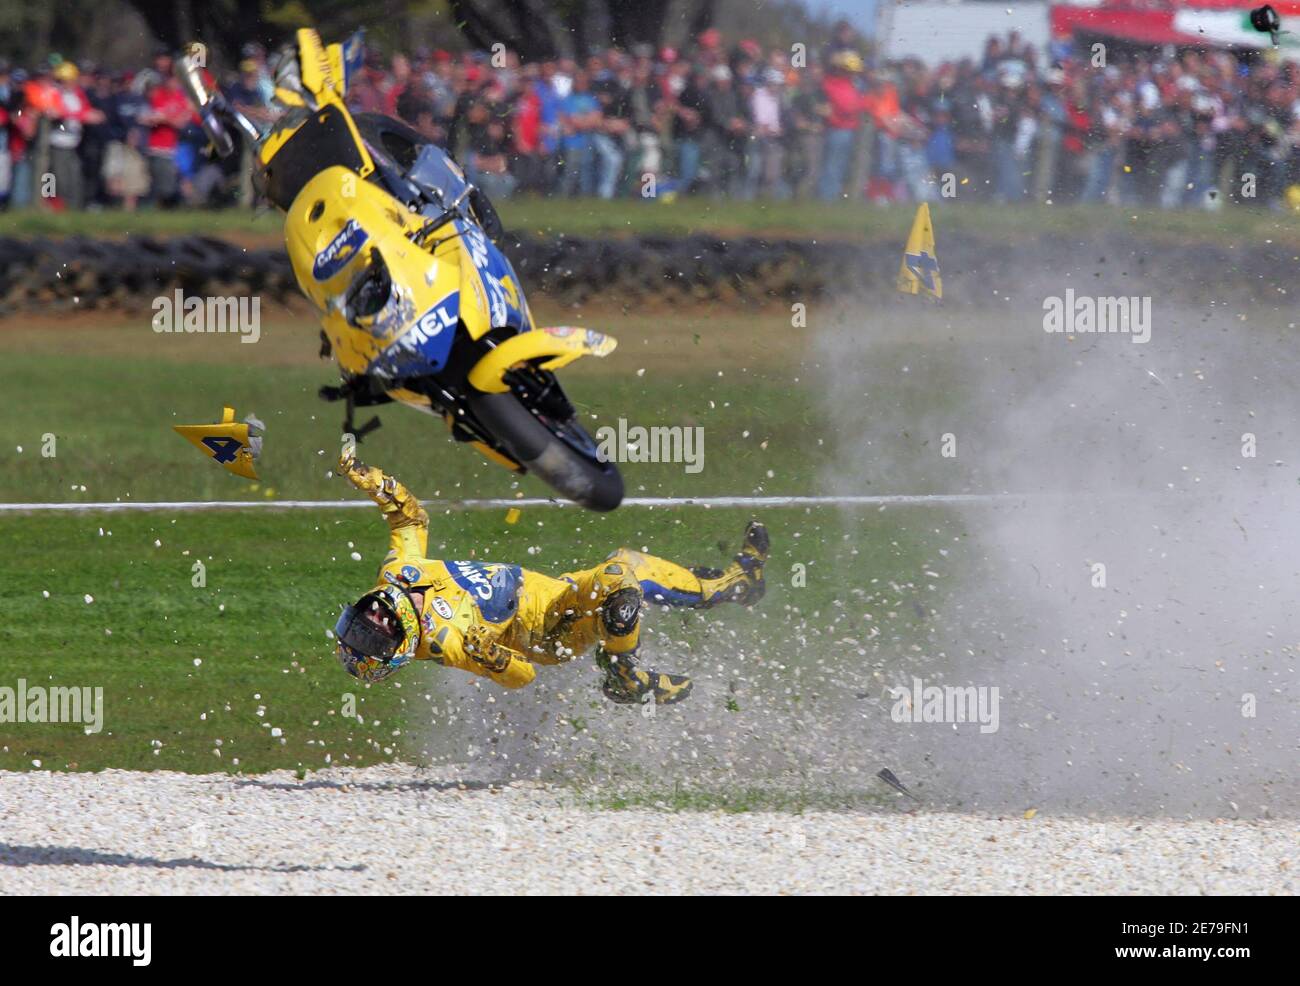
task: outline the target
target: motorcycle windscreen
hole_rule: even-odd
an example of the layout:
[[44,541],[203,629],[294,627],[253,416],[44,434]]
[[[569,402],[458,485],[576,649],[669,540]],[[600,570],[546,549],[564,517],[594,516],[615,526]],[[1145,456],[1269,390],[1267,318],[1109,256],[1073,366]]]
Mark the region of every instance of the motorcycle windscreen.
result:
[[337,106],[328,105],[311,113],[292,136],[278,148],[271,159],[263,165],[266,196],[273,204],[286,211],[303,187],[324,169],[333,166],[341,166],[360,174],[368,163],[363,150],[358,144],[349,125],[346,113]]
[[[464,174],[445,152],[435,145],[425,143],[419,149],[414,162],[409,169],[410,177],[422,185],[436,190],[441,197],[440,207],[446,208],[458,199],[462,200],[458,211],[462,218],[470,219],[469,198],[465,194],[468,184]],[[432,208],[427,211],[435,214],[438,210]]]

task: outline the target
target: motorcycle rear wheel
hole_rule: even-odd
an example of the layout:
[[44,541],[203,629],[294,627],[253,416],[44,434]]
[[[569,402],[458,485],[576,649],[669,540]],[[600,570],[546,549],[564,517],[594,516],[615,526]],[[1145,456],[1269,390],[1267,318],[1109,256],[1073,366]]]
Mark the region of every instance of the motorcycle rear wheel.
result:
[[[549,428],[511,393],[474,395],[468,402],[472,411],[481,424],[504,444],[515,460],[565,497],[589,509],[604,512],[615,510],[621,502],[624,492],[623,480],[615,464],[581,453]],[[566,421],[561,426],[571,430],[580,427],[574,421]]]

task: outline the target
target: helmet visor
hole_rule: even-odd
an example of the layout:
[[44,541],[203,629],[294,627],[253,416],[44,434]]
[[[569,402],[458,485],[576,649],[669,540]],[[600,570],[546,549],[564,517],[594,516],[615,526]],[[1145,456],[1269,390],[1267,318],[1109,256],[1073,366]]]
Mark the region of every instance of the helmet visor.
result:
[[[335,631],[336,638],[361,656],[387,662],[393,657],[404,638],[404,633],[395,613],[383,602],[371,596],[362,599],[356,606],[347,606],[336,624]],[[376,622],[371,613],[379,613],[383,619]]]

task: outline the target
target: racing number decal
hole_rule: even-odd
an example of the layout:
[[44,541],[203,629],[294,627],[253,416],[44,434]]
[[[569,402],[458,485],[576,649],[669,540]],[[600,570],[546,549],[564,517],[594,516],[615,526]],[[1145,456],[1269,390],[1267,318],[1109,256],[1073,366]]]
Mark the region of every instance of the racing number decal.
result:
[[202,444],[209,450],[216,461],[223,464],[235,461],[242,446],[239,440],[231,437],[209,436],[202,439]]

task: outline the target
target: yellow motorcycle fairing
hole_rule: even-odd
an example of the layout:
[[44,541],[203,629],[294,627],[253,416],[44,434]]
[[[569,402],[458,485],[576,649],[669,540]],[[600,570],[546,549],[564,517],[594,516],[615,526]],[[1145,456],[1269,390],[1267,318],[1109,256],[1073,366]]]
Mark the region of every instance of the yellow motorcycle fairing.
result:
[[346,88],[342,46],[336,43],[325,48],[315,30],[301,28],[296,35],[297,88],[277,85],[274,99],[287,108],[258,142],[257,155],[261,181],[268,198],[280,208],[286,208],[303,184],[323,166],[342,165],[363,179],[375,171],[375,165],[343,100]]
[[316,30],[308,28],[296,30],[294,49],[297,59],[299,89],[276,85],[274,92],[274,99],[286,107],[309,106],[313,101],[319,104],[327,91],[331,93],[341,101],[346,93],[346,72],[344,66],[345,59],[342,45],[338,43],[325,46]]
[[[284,236],[298,285],[321,314],[322,325],[342,369],[350,374],[363,374],[383,352],[415,331],[426,336],[456,332],[455,320],[445,303],[461,289],[460,251],[455,239],[440,244],[431,252],[409,239],[422,226],[423,218],[407,211],[397,199],[344,167],[327,168],[306,184],[287,210]],[[372,250],[378,251],[392,278],[392,295],[387,306],[375,315],[348,320],[345,310],[348,289],[373,263]],[[444,304],[441,321],[437,313]]]
[[[354,152],[358,162],[355,173],[363,178],[375,171],[373,160],[364,145],[353,120],[341,103],[327,101],[325,105],[314,111],[308,111],[304,108],[282,114],[262,138],[258,148],[258,162],[263,167],[270,165],[283,148],[307,126],[319,126],[331,111],[336,111],[345,123],[355,147]],[[320,154],[320,148],[314,148],[316,155]]]
[[345,95],[345,76],[342,46],[338,42],[325,47],[317,31],[309,28],[300,28],[296,32],[300,79],[303,89],[317,97],[318,101],[328,92],[341,101]]
[[605,357],[617,347],[617,339],[592,330],[570,327],[545,327],[518,334],[506,340],[494,348],[475,365],[468,374],[470,384],[483,393],[503,393],[510,389],[504,379],[505,373],[517,365],[541,359],[540,368],[548,370],[558,369],[585,355]]

